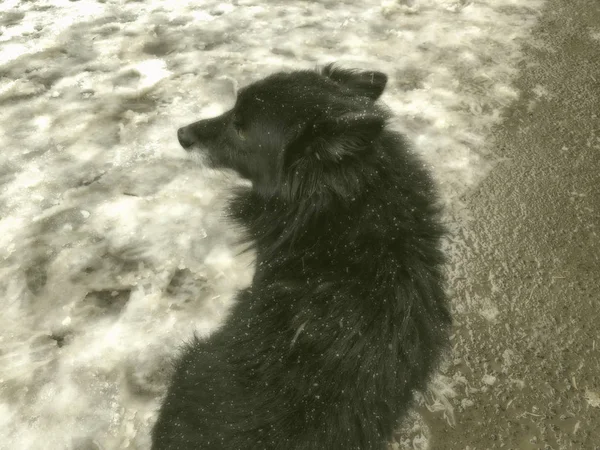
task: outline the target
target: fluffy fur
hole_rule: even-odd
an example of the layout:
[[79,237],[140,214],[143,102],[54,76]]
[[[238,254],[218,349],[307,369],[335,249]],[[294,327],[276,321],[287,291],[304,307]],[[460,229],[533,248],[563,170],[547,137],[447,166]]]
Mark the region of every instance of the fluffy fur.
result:
[[233,109],[216,118],[198,121],[177,131],[182,147],[205,154],[211,166],[233,169],[252,182],[252,188],[237,191],[229,206],[230,217],[246,230],[246,241],[257,249],[256,272],[251,287],[240,292],[226,324],[205,340],[194,339],[177,359],[174,375],[153,431],[153,449],[267,450],[384,450],[398,422],[410,406],[414,390],[423,389],[445,346],[451,322],[443,286],[441,240],[443,233],[432,180],[423,165],[409,149],[403,137],[385,127],[390,114],[376,102],[388,81],[384,73],[347,70],[331,65],[319,70],[274,74],[241,90]]

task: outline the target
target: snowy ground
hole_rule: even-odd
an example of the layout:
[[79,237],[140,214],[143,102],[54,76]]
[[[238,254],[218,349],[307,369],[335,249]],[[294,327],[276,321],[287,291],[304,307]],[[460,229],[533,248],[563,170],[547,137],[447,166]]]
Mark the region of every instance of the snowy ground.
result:
[[[177,126],[231,107],[236,87],[281,68],[306,68],[336,60],[352,67],[377,68],[391,76],[384,100],[398,115],[398,127],[410,137],[438,176],[451,218],[461,217],[460,196],[482,179],[495,159],[485,147],[489,129],[500,120],[503,108],[518,96],[510,83],[522,58],[519,48],[535,21],[543,0],[346,0],[261,2],[257,0],[215,1],[34,0],[22,1],[3,0],[0,9],[0,269],[0,449],[106,449],[149,448],[148,434],[168,378],[168,361],[178,345],[195,331],[208,334],[224,316],[234,291],[249,282],[252,272],[252,256],[236,257],[235,231],[224,226],[221,213],[228,186],[239,181],[233,175],[204,170],[189,163],[174,136]],[[427,432],[416,419],[416,437],[399,441],[395,447],[427,449]],[[453,384],[437,379],[439,400],[428,400],[429,409],[442,409],[452,421],[452,412],[443,400]]]

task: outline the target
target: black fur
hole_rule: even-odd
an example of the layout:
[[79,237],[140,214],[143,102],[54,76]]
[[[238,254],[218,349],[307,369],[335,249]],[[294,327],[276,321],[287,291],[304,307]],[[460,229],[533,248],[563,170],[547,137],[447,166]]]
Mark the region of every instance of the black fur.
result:
[[445,346],[451,322],[443,286],[441,240],[444,230],[440,223],[433,184],[422,162],[411,153],[403,137],[387,129],[388,112],[376,103],[388,79],[383,73],[350,71],[331,65],[321,70],[274,74],[241,90],[233,109],[216,118],[199,121],[177,131],[183,147],[207,154],[209,165],[233,169],[253,182],[253,187],[238,191],[229,205],[230,216],[247,231],[247,241],[257,249],[256,272],[251,287],[240,292],[226,324],[205,340],[194,339],[183,351],[153,432],[153,449],[270,450],[360,450],[385,449],[400,418],[409,408],[414,390],[423,389]]

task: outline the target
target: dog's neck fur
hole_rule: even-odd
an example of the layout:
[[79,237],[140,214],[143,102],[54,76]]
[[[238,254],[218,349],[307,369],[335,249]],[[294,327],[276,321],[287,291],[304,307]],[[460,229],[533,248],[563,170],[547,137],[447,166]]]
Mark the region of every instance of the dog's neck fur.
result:
[[[332,271],[340,270],[337,266],[355,261],[357,270],[370,270],[373,260],[388,259],[387,264],[392,266],[402,259],[410,246],[410,252],[416,253],[434,237],[444,234],[434,217],[437,209],[432,185],[424,184],[419,174],[424,168],[413,156],[374,148],[370,155],[350,166],[346,165],[343,175],[337,178],[335,173],[329,173],[326,179],[329,184],[308,184],[308,189],[292,190],[304,194],[291,199],[285,185],[273,192],[266,191],[259,186],[238,189],[229,204],[229,217],[244,229],[245,234],[241,242],[257,250],[257,264],[268,266],[263,272],[281,275],[282,271],[301,270],[297,267],[290,268],[287,259],[291,249],[306,255],[303,270],[310,270],[311,257],[317,248],[321,259],[314,266],[330,267]],[[403,180],[398,177],[396,171],[406,174]],[[398,139],[391,132],[386,139]],[[411,197],[406,194],[407,188],[412,191]],[[327,255],[328,261],[322,261],[323,255]],[[424,238],[420,243],[419,236]]]

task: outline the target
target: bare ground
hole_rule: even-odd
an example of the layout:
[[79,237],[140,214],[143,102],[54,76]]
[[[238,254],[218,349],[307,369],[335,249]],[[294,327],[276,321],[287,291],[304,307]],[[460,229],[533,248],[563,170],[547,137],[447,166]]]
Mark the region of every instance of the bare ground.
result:
[[495,131],[495,154],[502,158],[488,177],[464,198],[472,220],[464,227],[465,248],[459,248],[454,257],[461,264],[464,277],[453,281],[456,315],[453,362],[446,374],[454,378],[458,396],[453,399],[456,424],[452,426],[438,415],[427,416],[433,437],[432,449],[600,449],[600,2],[594,0],[550,1],[528,45],[516,86],[522,93],[520,100],[507,110],[505,120]]

